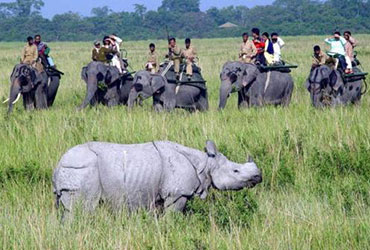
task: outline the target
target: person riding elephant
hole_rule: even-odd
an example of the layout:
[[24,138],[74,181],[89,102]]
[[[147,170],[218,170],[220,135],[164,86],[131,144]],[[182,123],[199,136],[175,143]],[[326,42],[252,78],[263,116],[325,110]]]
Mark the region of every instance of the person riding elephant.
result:
[[35,42],[34,42],[37,47],[38,51],[38,57],[40,58],[42,65],[46,68],[50,68],[48,67],[54,68],[56,67],[52,58],[49,54],[50,54],[50,50],[51,51],[49,46],[41,40],[41,35],[36,35],[35,38]]
[[294,83],[290,74],[286,72],[274,71],[266,71],[259,69],[259,67],[253,64],[248,64],[240,62],[227,62],[223,67],[220,77],[221,77],[220,97],[219,104],[219,109],[224,109],[226,106],[227,100],[231,93],[238,92],[238,104],[239,108],[243,107],[260,106],[269,104],[286,106],[290,104],[292,94],[294,87]]
[[87,90],[85,98],[79,109],[83,109],[89,105],[94,105],[98,103],[103,103],[104,105],[111,106],[122,104],[126,105],[132,85],[132,76],[129,74],[122,76],[116,67],[107,65],[104,63],[97,61],[93,61],[82,69],[81,76],[85,82],[87,87]]
[[13,109],[13,105],[17,102],[21,95],[23,96],[23,103],[26,110],[40,109],[44,109],[48,108],[48,77],[45,71],[41,72],[31,66],[27,64],[17,64],[14,68],[12,73],[10,77],[11,84],[9,98],[7,101],[9,102],[8,113],[11,113]]
[[[336,69],[333,68],[327,65],[322,65],[315,68],[311,71],[306,84],[306,88],[310,93],[312,105],[315,107],[334,106],[339,105],[356,104],[360,102],[362,95],[363,79],[365,79],[361,76],[347,78],[343,78],[342,73]],[[359,69],[355,68],[353,69],[357,72],[359,72]]]
[[53,105],[59,88],[61,76],[65,74],[57,69],[51,56],[50,55],[50,47],[45,43],[41,39],[41,35],[36,35],[34,40],[34,44],[37,48],[38,54],[38,58],[34,66],[39,72],[45,71],[48,77],[48,84],[47,88],[48,94],[48,107]]
[[207,90],[195,86],[185,85],[181,85],[178,89],[176,84],[169,83],[165,77],[159,74],[150,74],[150,72],[144,70],[136,73],[133,82],[133,86],[129,96],[128,105],[131,109],[139,97],[142,99],[153,97],[153,105],[155,110],[159,111],[163,110],[170,111],[176,108],[181,108],[193,111],[197,110],[202,111],[208,110],[208,101]]

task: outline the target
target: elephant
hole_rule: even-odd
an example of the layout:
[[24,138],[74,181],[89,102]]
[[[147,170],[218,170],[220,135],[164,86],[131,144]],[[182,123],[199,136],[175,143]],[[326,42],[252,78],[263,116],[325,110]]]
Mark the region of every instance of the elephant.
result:
[[10,114],[13,110],[13,106],[21,95],[23,96],[23,103],[26,110],[40,109],[44,109],[48,108],[47,87],[48,81],[48,77],[45,71],[41,72],[31,66],[27,64],[17,64],[14,68],[10,78],[11,83],[9,99],[6,101],[9,101],[8,113]]
[[136,73],[133,82],[133,86],[129,96],[128,105],[131,109],[138,98],[145,99],[153,97],[153,105],[156,111],[163,111],[161,110],[171,111],[175,108],[181,108],[193,111],[197,110],[202,111],[208,110],[208,98],[207,89],[205,87],[185,84],[180,85],[180,86],[174,83],[169,83],[165,77],[160,74],[151,74],[148,72],[143,70]]
[[127,105],[127,103],[132,85],[132,81],[133,79],[130,73],[121,76],[117,68],[112,66],[107,65],[101,62],[93,61],[83,68],[81,74],[82,79],[86,82],[87,88],[87,92],[84,100],[78,109],[85,109],[89,104],[93,106],[99,103],[101,103],[110,107],[115,106],[120,104]]
[[[357,104],[361,101],[362,93],[363,77],[359,77],[343,78],[342,73],[339,71],[327,65],[322,65],[311,70],[310,74],[306,83],[306,87],[310,94],[312,105],[317,108],[327,106],[332,106],[352,104]],[[361,71],[357,68],[353,68],[356,73]]]
[[11,113],[14,105],[17,101],[21,94],[23,97],[23,102],[25,110],[42,109],[46,109],[52,106],[54,102],[59,86],[61,75],[60,73],[53,71],[45,70],[40,72],[35,68],[27,64],[17,64],[14,68],[10,77],[11,85],[9,98],[5,102],[9,101],[8,113]]
[[77,200],[84,210],[90,212],[94,210],[101,201],[110,206],[115,212],[125,208],[130,212],[141,208],[146,210],[159,209],[182,212],[188,200],[195,196],[205,199],[211,187],[220,190],[241,190],[245,188],[252,188],[262,182],[262,174],[260,170],[250,157],[246,164],[233,163],[217,150],[215,143],[211,141],[206,142],[205,152],[194,149],[169,141],[154,141],[149,143],[126,145],[98,142],[91,142],[73,147],[64,154],[54,170],[52,180],[57,209],[62,204],[64,218],[71,216]]
[[289,106],[294,87],[294,83],[289,71],[285,72],[274,70],[266,71],[253,64],[238,62],[226,62],[223,67],[220,75],[221,81],[219,105],[219,109],[224,109],[226,106],[227,100],[232,92],[238,92],[238,108],[255,106],[259,107],[265,105],[276,105]]

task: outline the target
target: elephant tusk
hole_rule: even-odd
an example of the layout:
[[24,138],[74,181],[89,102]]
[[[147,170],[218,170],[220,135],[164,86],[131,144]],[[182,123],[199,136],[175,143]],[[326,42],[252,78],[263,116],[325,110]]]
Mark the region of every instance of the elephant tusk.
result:
[[16,99],[12,104],[15,104],[19,101],[21,94],[19,93]]
[[3,100],[3,104],[7,103],[9,100],[9,98],[4,101]]

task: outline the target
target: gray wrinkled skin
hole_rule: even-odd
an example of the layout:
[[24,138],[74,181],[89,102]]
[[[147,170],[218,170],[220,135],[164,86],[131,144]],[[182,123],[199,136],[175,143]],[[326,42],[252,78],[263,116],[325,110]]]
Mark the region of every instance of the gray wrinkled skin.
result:
[[224,65],[220,75],[221,81],[219,107],[219,109],[224,109],[226,106],[228,98],[232,92],[238,92],[238,108],[247,107],[258,107],[266,105],[278,105],[289,106],[294,87],[294,83],[290,74],[277,71],[271,71],[270,80],[268,86],[266,88],[267,73],[259,71],[256,65],[237,62],[226,62]]
[[363,82],[360,80],[349,82],[345,85],[340,73],[338,70],[334,70],[329,67],[325,65],[324,66],[318,67],[311,71],[310,75],[305,85],[307,89],[310,93],[312,105],[318,108],[326,106],[332,106],[352,104],[356,104],[360,102],[362,94],[361,94]]
[[153,107],[158,111],[167,110],[165,111],[170,111],[176,108],[181,108],[191,110],[195,110],[204,111],[208,110],[208,99],[207,92],[196,87],[185,85],[181,85],[176,94],[176,84],[167,83],[167,79],[159,74],[151,74],[146,71],[140,71],[135,74],[133,87],[129,96],[128,105],[131,109],[139,97],[142,99],[147,99],[153,96]]
[[[84,100],[79,109],[85,109],[89,104],[93,106],[99,103],[101,103],[110,107],[122,104],[125,105],[127,104],[128,98],[129,93],[132,86],[132,80],[131,76],[121,77],[117,68],[112,66],[108,66],[101,62],[97,62],[93,61],[83,68],[81,74],[82,79],[85,81],[87,89],[86,95]],[[99,88],[99,83],[100,83],[106,86],[102,88]]]
[[218,152],[214,143],[208,140],[205,152],[190,148],[169,141],[158,141],[149,143],[132,145],[125,145],[97,142],[92,142],[74,147],[64,154],[54,171],[53,178],[54,193],[56,194],[57,205],[62,204],[66,212],[71,212],[76,201],[80,200],[87,211],[93,211],[100,201],[104,201],[112,206],[116,211],[125,206],[131,211],[140,208],[150,209],[161,208],[168,210],[183,211],[188,200],[194,196],[200,196],[203,200],[207,196],[209,188],[213,187],[219,190],[239,190],[253,187],[262,181],[261,172],[252,160],[244,164],[239,164],[229,161],[225,156]]

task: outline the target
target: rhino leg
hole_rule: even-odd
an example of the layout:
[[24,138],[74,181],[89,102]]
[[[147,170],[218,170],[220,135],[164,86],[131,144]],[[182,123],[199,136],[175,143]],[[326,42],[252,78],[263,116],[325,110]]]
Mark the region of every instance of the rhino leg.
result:
[[164,202],[165,212],[172,211],[179,212],[183,212],[186,206],[186,205],[188,198],[183,196],[182,197],[175,199],[170,197],[166,199],[165,204]]

